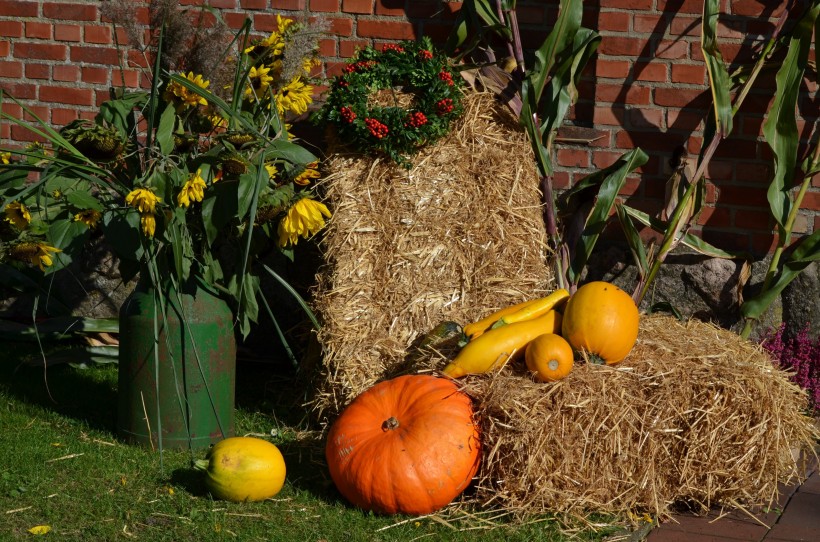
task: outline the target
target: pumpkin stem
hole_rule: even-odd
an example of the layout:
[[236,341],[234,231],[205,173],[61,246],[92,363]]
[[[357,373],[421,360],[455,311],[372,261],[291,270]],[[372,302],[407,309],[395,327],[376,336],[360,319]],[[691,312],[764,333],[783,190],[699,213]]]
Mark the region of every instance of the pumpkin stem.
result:
[[391,417],[383,422],[382,426],[382,430],[385,432],[392,430],[394,430],[400,426],[399,421],[395,417],[391,416]]

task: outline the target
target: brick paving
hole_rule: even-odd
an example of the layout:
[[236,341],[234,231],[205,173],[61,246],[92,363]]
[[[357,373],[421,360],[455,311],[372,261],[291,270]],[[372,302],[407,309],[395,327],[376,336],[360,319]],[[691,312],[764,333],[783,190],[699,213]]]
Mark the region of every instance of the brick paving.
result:
[[721,514],[714,512],[704,516],[679,515],[652,530],[645,540],[649,542],[820,542],[820,472],[815,464],[804,484],[781,488],[780,498],[773,511],[756,513],[753,517],[742,511],[736,510]]

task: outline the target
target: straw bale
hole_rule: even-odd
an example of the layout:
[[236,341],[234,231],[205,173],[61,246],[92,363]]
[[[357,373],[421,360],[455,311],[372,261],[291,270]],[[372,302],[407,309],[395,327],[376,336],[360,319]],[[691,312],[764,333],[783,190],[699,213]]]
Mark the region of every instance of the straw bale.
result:
[[331,141],[323,188],[333,213],[321,243],[325,263],[319,271],[313,295],[315,311],[321,316],[323,326],[318,334],[323,359],[314,371],[312,410],[321,421],[333,417],[353,398],[379,380],[410,369],[406,360],[409,347],[443,321],[465,322],[512,303],[537,297],[552,289],[537,170],[527,138],[514,117],[488,94],[472,94],[465,96],[465,113],[448,136],[412,157],[413,167],[409,171],[384,159],[358,155]]
[[758,346],[714,325],[692,320],[682,323],[668,316],[643,316],[638,342],[626,360],[615,367],[578,363],[567,378],[551,385],[534,382],[520,364],[510,365],[497,374],[468,377],[464,390],[474,398],[482,427],[484,454],[474,499],[482,507],[497,507],[519,514],[560,513],[580,517],[591,512],[649,512],[665,517],[681,502],[701,513],[716,505],[742,506],[769,505],[776,500],[779,482],[786,483],[805,477],[805,452],[812,455],[818,434],[813,418],[806,414],[807,396]]

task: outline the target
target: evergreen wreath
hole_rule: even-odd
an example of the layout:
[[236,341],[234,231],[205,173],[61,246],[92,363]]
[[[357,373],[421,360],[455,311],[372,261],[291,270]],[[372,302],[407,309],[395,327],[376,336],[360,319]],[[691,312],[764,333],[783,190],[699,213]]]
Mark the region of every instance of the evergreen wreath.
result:
[[334,126],[341,141],[364,153],[383,153],[402,166],[409,168],[411,164],[407,157],[448,133],[450,122],[462,113],[462,79],[453,69],[445,55],[435,50],[429,37],[423,37],[420,42],[406,41],[384,45],[380,52],[371,47],[360,50],[344,68],[342,74],[334,78],[326,102],[314,118],[314,122],[328,122]]

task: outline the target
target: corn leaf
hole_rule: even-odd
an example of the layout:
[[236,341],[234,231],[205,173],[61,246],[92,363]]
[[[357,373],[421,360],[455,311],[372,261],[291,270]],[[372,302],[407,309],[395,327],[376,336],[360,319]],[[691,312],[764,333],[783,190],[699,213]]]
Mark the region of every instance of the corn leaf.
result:
[[820,261],[820,229],[795,244],[795,248],[768,289],[743,303],[740,311],[745,318],[756,319],[767,309],[778,295],[804,270],[813,262]]
[[571,246],[572,258],[567,273],[567,277],[570,283],[577,283],[599,237],[607,223],[617,196],[624,184],[628,174],[647,162],[649,156],[638,147],[620,157],[614,164],[590,175],[578,183],[580,190],[595,189],[595,202],[586,220],[577,246]]
[[784,227],[791,210],[792,202],[789,192],[792,187],[792,176],[797,165],[799,136],[796,117],[797,102],[812,43],[812,36],[820,5],[815,4],[811,9],[807,10],[796,26],[790,38],[786,57],[783,61],[776,77],[776,91],[774,100],[763,126],[764,137],[774,153],[775,171],[767,193],[772,214],[777,222],[781,237],[785,237],[786,233]]
[[[700,238],[692,234],[686,233],[682,237],[680,242],[685,246],[701,254],[712,257],[730,259],[749,259],[750,255],[740,252],[730,252],[717,248]],[[664,233],[668,227],[667,223],[651,216],[644,212],[625,205],[623,210],[632,218],[660,233]]]
[[627,213],[622,204],[615,204],[616,213],[625,235],[629,247],[639,273],[640,277],[644,277],[648,271],[649,267],[646,255],[646,251],[642,240],[630,217]]
[[723,138],[727,136],[732,130],[733,112],[730,91],[732,82],[719,48],[717,40],[717,28],[720,6],[720,0],[704,0],[703,19],[701,37],[701,46],[709,78],[712,95],[716,128],[716,134]]

